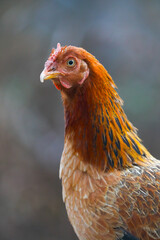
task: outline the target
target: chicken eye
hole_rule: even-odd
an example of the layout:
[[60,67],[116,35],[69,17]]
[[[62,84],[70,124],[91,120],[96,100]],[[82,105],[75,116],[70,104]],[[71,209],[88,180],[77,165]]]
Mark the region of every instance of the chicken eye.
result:
[[76,63],[74,59],[69,59],[67,62],[67,66],[70,67],[74,67]]

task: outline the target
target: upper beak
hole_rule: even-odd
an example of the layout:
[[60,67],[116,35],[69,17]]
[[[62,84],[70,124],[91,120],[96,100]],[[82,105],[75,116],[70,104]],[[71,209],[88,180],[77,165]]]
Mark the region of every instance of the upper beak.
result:
[[40,80],[43,84],[44,80],[45,80],[58,78],[60,75],[61,74],[57,71],[48,72],[45,68],[40,75]]

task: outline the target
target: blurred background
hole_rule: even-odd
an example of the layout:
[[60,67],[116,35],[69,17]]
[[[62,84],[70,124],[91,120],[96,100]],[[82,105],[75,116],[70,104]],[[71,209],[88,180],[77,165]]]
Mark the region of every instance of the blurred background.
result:
[[0,0],[0,7],[0,239],[5,240],[37,240],[72,240],[77,239],[68,220],[61,195],[61,183],[58,176],[61,153],[63,148],[64,126],[63,108],[60,95],[51,82],[40,83],[39,76],[51,50],[59,41],[62,45],[69,44],[83,47],[96,56],[107,69],[118,86],[118,92],[125,102],[124,107],[129,118],[139,130],[139,134],[145,145],[155,157],[160,158],[160,0],[140,0],[125,0],[117,1],[99,0],[26,0]]

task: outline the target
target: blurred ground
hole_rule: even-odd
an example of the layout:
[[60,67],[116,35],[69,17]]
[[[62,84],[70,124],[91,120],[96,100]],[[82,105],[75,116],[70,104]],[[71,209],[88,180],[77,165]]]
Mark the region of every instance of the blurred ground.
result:
[[55,240],[66,239],[71,240],[76,238],[68,221],[61,195],[61,184],[58,178],[59,161],[63,147],[63,134],[64,128],[63,109],[59,92],[48,82],[42,85],[39,81],[39,75],[43,68],[44,63],[51,49],[58,42],[84,47],[98,58],[108,70],[119,88],[118,92],[125,102],[124,108],[129,118],[139,130],[139,134],[148,148],[155,157],[160,158],[160,150],[159,146],[160,140],[160,48],[160,1],[139,0],[104,1],[88,0],[84,1],[78,0],[26,0],[0,0],[0,7],[0,141],[0,239],[5,240],[15,239],[20,240]]

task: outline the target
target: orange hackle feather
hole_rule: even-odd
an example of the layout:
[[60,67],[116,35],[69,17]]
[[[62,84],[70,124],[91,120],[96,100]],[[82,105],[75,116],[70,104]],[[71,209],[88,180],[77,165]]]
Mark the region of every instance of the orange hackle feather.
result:
[[90,76],[89,74],[90,81],[86,81],[83,87],[78,90],[74,99],[74,102],[68,104],[64,100],[66,124],[66,133],[67,137],[72,131],[72,135],[73,149],[80,154],[82,161],[88,161],[92,164],[97,166],[101,169],[106,170],[110,170],[115,168],[120,169],[128,167],[137,162],[142,163],[149,160],[146,159],[151,156],[147,149],[142,145],[141,141],[137,135],[137,131],[129,121],[122,108],[122,101],[116,91],[116,86],[111,77],[106,70],[97,60],[94,56],[81,50],[81,53],[88,65],[90,70]]
[[53,50],[46,65],[48,71],[52,71],[52,68],[57,68],[59,62],[72,52],[78,58],[84,61],[87,65],[89,70],[89,74],[86,80],[80,85],[66,89],[62,86],[58,80],[53,80],[54,84],[61,90],[65,116],[65,136],[64,149],[62,155],[60,167],[60,178],[62,179],[63,195],[63,199],[65,203],[69,219],[77,235],[80,240],[115,240],[119,239],[128,240],[160,240],[160,162],[153,157],[146,149],[137,135],[137,131],[127,118],[122,108],[123,103],[116,90],[116,86],[111,77],[106,70],[95,57],[83,49],[71,46],[65,47],[58,46],[58,48]]

